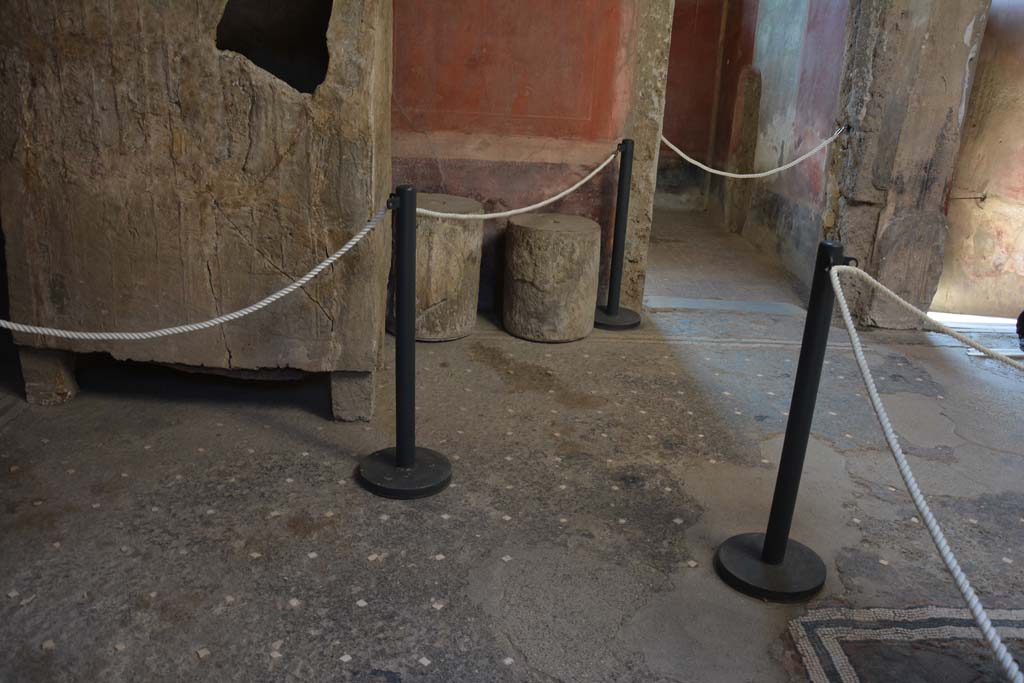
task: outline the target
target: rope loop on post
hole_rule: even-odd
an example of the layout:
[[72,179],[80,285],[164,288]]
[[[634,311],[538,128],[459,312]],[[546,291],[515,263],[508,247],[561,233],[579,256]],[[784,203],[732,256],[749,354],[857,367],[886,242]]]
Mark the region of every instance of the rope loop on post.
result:
[[745,173],[733,173],[712,168],[696,160],[688,155],[663,136],[661,140],[668,147],[687,162],[709,173],[729,178],[740,179],[753,179],[767,177],[789,169],[799,164],[813,156],[833,142],[846,130],[848,126],[844,125],[838,128],[831,136],[822,141],[811,150],[786,164],[773,169],[761,172]]
[[828,272],[852,346],[856,362],[864,381],[870,400],[904,483],[945,565],[984,638],[1008,681],[1012,683],[1024,683],[1024,677],[1017,663],[1008,651],[952,551],[939,524],[930,509],[903,452],[879,394],[870,370],[839,279],[839,274],[853,274],[897,304],[904,310],[921,319],[936,330],[942,332],[995,359],[1024,372],[1024,365],[999,353],[979,344],[931,318],[860,269],[845,265],[835,265]]

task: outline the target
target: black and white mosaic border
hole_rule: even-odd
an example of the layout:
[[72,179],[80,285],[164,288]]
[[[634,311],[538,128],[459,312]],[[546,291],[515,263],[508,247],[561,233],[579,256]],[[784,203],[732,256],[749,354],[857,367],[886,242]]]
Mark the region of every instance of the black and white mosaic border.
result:
[[[904,642],[946,640],[982,640],[969,610],[937,607],[924,607],[898,610],[881,608],[865,609],[831,608],[814,610],[790,623],[790,632],[801,656],[810,680],[814,683],[859,683],[860,680],[841,646],[845,641],[895,641]],[[1024,640],[1024,610],[989,610],[989,616],[1005,640]]]

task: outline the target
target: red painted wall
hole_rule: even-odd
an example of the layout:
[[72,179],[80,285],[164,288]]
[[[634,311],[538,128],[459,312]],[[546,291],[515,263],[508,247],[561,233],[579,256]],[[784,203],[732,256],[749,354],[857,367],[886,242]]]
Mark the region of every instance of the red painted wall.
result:
[[758,0],[731,0],[729,4],[723,46],[723,56],[719,102],[719,124],[715,133],[715,164],[723,165],[730,156],[730,140],[735,137],[732,133],[733,116],[737,95],[737,88],[742,70],[753,63],[755,32],[756,34]]
[[[393,176],[396,183],[413,183],[422,192],[438,192],[476,198],[490,212],[531,204],[571,185],[605,159],[622,137],[631,100],[635,13],[641,0],[394,0],[394,62],[392,112],[393,144]],[[607,258],[616,167],[614,163],[592,182],[549,210],[588,216],[602,224]],[[479,306],[492,309],[500,299],[504,220],[486,220]]]
[[[715,145],[715,162],[722,165],[729,158],[733,111],[736,100],[739,77],[745,67],[753,66],[761,72],[764,104],[760,110],[761,146],[770,145],[775,158],[769,158],[760,150],[760,165],[766,167],[776,165],[801,154],[832,132],[838,101],[848,8],[848,0],[731,0],[728,5],[723,43],[723,57]],[[824,190],[824,155],[815,160],[768,182],[772,189],[817,206]],[[760,55],[755,54],[758,41],[762,46]],[[775,25],[785,21],[786,27]]]
[[441,131],[612,140],[620,135],[629,98],[629,80],[619,66],[625,52],[623,27],[631,20],[632,4],[613,0],[396,0],[394,26],[394,86],[393,127],[398,130]]
[[674,11],[663,130],[666,137],[693,157],[706,162],[712,133],[716,90],[716,70],[720,46],[722,14],[727,0],[676,0]]

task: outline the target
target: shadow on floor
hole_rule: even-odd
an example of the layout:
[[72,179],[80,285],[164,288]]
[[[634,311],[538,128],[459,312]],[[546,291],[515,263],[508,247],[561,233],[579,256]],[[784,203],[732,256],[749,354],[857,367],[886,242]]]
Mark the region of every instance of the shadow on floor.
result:
[[[289,380],[250,380],[178,370],[157,364],[115,360],[105,354],[79,354],[76,359],[76,376],[82,393],[97,395],[115,396],[143,401],[233,406],[296,407],[324,419],[331,419],[329,386],[326,373],[311,373],[301,379]],[[25,401],[17,349],[8,332],[0,335],[0,394],[13,401]]]
[[298,380],[250,380],[178,370],[156,364],[115,360],[103,354],[79,355],[77,375],[81,391],[93,394],[108,394],[130,399],[199,404],[218,404],[264,406],[294,406],[326,419],[331,419],[329,388],[325,374],[311,374]]

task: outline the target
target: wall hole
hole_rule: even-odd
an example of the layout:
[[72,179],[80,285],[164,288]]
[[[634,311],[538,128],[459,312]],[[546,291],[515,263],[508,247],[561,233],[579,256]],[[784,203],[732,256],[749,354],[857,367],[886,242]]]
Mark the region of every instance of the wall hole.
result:
[[217,28],[216,45],[218,49],[236,52],[301,92],[312,93],[325,78],[329,60],[326,38],[326,33],[332,9],[332,0],[229,0]]

